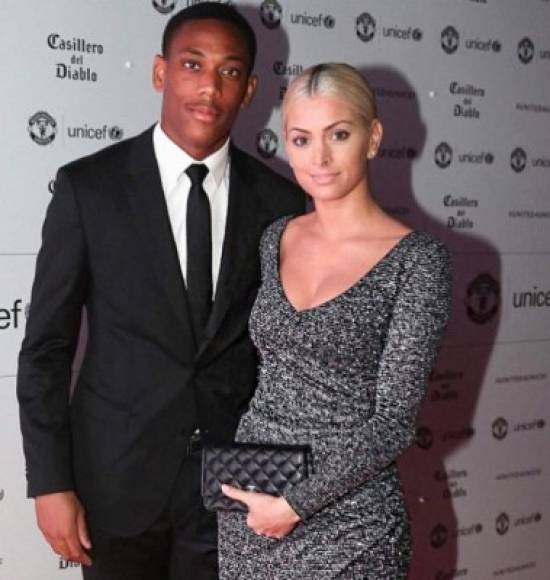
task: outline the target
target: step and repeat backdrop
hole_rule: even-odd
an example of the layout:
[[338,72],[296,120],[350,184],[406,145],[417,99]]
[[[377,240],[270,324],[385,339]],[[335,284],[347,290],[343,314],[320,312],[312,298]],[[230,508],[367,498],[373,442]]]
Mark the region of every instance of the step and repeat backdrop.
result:
[[[446,241],[453,252],[455,268],[454,307],[448,334],[430,381],[429,391],[418,425],[417,443],[400,462],[414,533],[415,557],[410,577],[414,580],[488,580],[497,577],[548,580],[550,565],[549,394],[550,378],[550,167],[550,0],[481,0],[256,0],[236,3],[255,28],[259,39],[259,90],[253,106],[242,115],[234,135],[237,143],[277,170],[289,175],[282,147],[279,106],[289,80],[307,66],[323,61],[346,61],[360,68],[375,89],[385,130],[384,144],[372,166],[372,186],[382,205],[399,218]],[[152,57],[159,51],[161,33],[170,15],[194,1],[179,0],[3,0],[0,6],[3,90],[0,96],[2,127],[0,234],[0,577],[9,580],[55,580],[81,577],[78,567],[52,555],[35,527],[33,502],[25,499],[25,477],[15,392],[17,356],[23,335],[44,211],[54,192],[57,166],[142,131],[157,120],[161,99],[150,86]]]

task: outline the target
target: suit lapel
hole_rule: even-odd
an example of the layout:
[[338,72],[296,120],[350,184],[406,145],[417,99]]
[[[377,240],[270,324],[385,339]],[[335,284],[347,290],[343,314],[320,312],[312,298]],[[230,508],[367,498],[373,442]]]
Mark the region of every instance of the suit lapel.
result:
[[169,219],[168,213],[152,142],[152,129],[136,138],[128,166],[127,196],[143,243],[145,258],[149,260],[159,283],[165,293],[177,319],[181,322],[183,334],[184,353],[190,362],[193,360],[196,349],[193,333],[191,328],[187,295]]
[[193,335],[186,289],[173,236],[152,141],[152,128],[135,139],[127,169],[128,180],[125,185],[130,206],[142,241],[145,254],[144,258],[148,259],[182,329],[183,351],[187,361],[192,364],[197,353],[200,357],[209,347],[227,313],[233,299],[258,277],[258,242],[269,215],[263,207],[256,190],[258,186],[244,154],[231,146],[231,166],[228,210],[220,270],[214,303],[205,334],[205,339],[198,349]]
[[248,170],[245,156],[237,148],[231,147],[231,168],[228,211],[220,271],[213,308],[207,327],[206,338],[199,351],[199,355],[203,353],[216,334],[234,297],[251,282],[252,277],[258,276],[258,240],[265,224],[265,212],[255,189],[257,185],[252,172]]

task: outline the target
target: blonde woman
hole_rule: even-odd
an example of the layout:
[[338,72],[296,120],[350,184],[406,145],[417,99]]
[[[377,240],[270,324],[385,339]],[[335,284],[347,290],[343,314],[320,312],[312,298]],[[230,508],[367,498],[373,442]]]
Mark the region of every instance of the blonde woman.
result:
[[289,160],[299,185],[312,197],[315,210],[305,216],[281,218],[266,230],[261,241],[262,283],[250,320],[251,335],[260,354],[259,384],[246,415],[241,420],[236,440],[244,442],[311,445],[315,473],[279,498],[224,486],[224,493],[247,504],[249,514],[225,513],[219,515],[220,578],[225,579],[405,579],[411,555],[409,524],[395,460],[415,439],[415,418],[425,393],[426,383],[448,316],[450,287],[449,258],[445,246],[426,233],[412,230],[383,211],[370,192],[368,174],[369,160],[375,157],[383,135],[372,91],[357,70],[345,64],[322,64],[306,70],[291,83],[283,104],[284,139]]

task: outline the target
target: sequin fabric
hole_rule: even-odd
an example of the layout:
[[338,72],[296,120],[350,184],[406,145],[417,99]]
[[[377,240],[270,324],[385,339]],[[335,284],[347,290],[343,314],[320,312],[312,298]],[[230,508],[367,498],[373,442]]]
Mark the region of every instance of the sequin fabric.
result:
[[328,579],[405,580],[411,555],[411,542],[408,518],[395,460],[415,439],[415,418],[425,393],[428,376],[448,318],[450,289],[450,262],[447,248],[428,234],[416,230],[405,236],[385,257],[347,291],[316,307],[298,312],[287,299],[279,277],[279,243],[289,216],[269,225],[261,240],[262,284],[250,317],[250,334],[260,354],[259,384],[247,412],[242,416],[236,439],[245,442],[311,445],[315,472],[305,481],[286,491],[285,496],[303,521],[284,539],[276,540],[258,536],[246,526],[246,515],[234,512],[218,513],[220,572],[221,580],[323,580]]

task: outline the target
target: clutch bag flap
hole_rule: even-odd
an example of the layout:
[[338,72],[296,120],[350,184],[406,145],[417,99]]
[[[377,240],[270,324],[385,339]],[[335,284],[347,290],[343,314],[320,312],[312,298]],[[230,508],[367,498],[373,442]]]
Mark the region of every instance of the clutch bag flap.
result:
[[310,468],[310,446],[248,444],[244,443],[235,443],[224,446],[209,446],[204,448],[202,454],[202,493],[204,505],[208,510],[234,510],[247,512],[245,505],[224,495],[221,490],[221,485],[226,483],[244,490],[255,491],[280,496],[288,486],[294,485],[308,477]]

